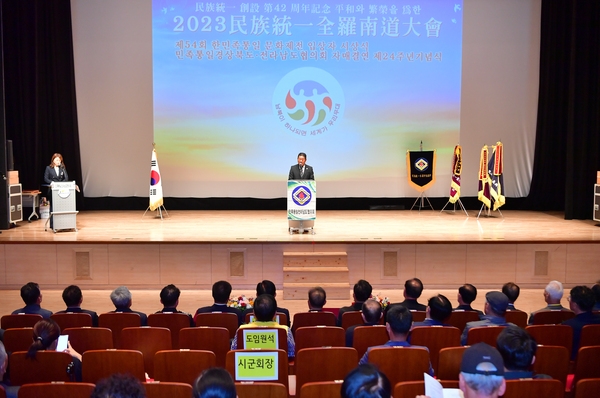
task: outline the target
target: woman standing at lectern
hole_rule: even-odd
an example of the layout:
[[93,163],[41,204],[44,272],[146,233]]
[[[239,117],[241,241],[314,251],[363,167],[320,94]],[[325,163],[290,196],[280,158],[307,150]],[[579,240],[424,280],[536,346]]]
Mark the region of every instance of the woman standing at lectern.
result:
[[52,156],[50,165],[46,166],[44,174],[44,179],[45,183],[49,185],[46,197],[49,201],[51,198],[51,187],[53,182],[68,181],[68,175],[64,164],[62,155],[60,153],[56,153],[52,155]]

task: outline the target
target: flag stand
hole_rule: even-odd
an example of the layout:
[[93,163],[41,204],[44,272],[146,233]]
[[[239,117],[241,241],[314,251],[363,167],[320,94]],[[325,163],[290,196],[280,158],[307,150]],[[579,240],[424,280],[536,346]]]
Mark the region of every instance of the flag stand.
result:
[[[427,197],[424,193],[425,192],[421,192],[419,196],[420,197],[417,197],[410,210],[413,210],[418,201],[419,203],[418,209],[420,212],[422,208],[429,207],[433,210],[435,210],[434,209],[431,203]],[[427,200],[428,206],[425,206],[425,200]]]
[[[485,217],[491,217],[491,208],[487,208],[487,211],[483,213]],[[485,206],[485,202],[481,207],[477,217],[478,220]],[[499,208],[498,209],[494,210],[499,212],[502,218],[504,218],[502,213]]]
[[[164,205],[160,205],[157,209],[161,220],[163,220],[163,210],[166,215],[166,217],[169,217],[168,213]],[[142,217],[142,219],[149,210],[150,210],[150,206],[148,206]]]
[[[460,207],[467,217],[469,217],[468,213],[465,208],[460,199],[460,198],[453,204],[453,208],[452,212],[455,213],[456,211],[456,203],[458,203]],[[445,208],[452,202],[448,201],[444,206],[441,211],[441,213],[444,212]]]

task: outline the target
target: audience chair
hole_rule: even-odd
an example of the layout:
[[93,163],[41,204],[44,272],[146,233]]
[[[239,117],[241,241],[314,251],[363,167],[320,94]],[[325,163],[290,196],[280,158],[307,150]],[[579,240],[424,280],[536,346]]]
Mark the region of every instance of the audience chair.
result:
[[467,346],[463,346],[459,347],[450,347],[441,349],[439,353],[438,364],[438,368],[436,375],[439,380],[458,380],[463,353],[466,350]]
[[[277,312],[275,316],[275,319],[279,321],[277,322],[281,325],[283,325],[287,326],[288,320],[287,316],[286,314],[281,312]],[[245,321],[243,321],[247,324],[250,323],[250,319],[254,316],[254,312],[247,312],[245,315]]]
[[528,315],[526,312],[519,310],[512,310],[510,311],[506,311],[505,316],[506,321],[510,323],[512,323],[522,328],[528,327],[527,326],[528,320]]
[[573,329],[567,325],[531,325],[526,327],[526,331],[533,337],[538,344],[560,346],[564,346],[570,353],[572,349],[573,337]]
[[110,349],[114,348],[113,343],[112,331],[110,329],[101,327],[83,327],[81,328],[69,328],[62,330],[62,334],[69,335],[69,343],[73,349],[83,355],[83,353],[89,350],[97,350]]
[[281,349],[287,352],[288,350],[287,335],[287,331],[281,328],[263,327],[252,327],[248,328],[238,329],[236,334],[237,338],[237,347],[240,349],[250,349],[253,347],[247,347],[246,342],[243,337],[245,331],[259,331],[267,329],[276,331],[278,336],[278,347],[274,347],[277,349]]
[[203,327],[185,328],[180,331],[179,344],[181,349],[202,350],[212,351],[216,357],[216,366],[225,368],[225,356],[230,349],[230,343],[229,332],[226,328],[220,327],[211,327],[201,326]]
[[413,322],[420,322],[424,321],[426,316],[426,312],[424,311],[415,311],[411,310],[412,318]]
[[342,316],[341,327],[345,330],[349,327],[355,325],[361,325],[365,322],[364,321],[362,317],[362,311],[347,311],[342,314]]
[[[418,381],[408,381],[397,383],[393,388],[393,398],[414,398],[419,395],[425,395],[425,389],[424,380]],[[438,380],[444,388],[459,388],[458,381]]]
[[38,383],[26,384],[20,387],[18,393],[18,398],[37,398],[41,397],[48,398],[62,398],[66,397],[73,398],[89,398],[96,385],[89,383],[78,383],[74,382],[70,383],[58,382],[52,382],[50,383]]
[[196,326],[222,327],[226,328],[229,332],[229,339],[233,339],[238,328],[238,315],[231,313],[213,312],[211,313],[201,313],[196,315],[194,319]]
[[104,313],[99,315],[98,324],[99,322],[99,327],[104,327],[109,329],[112,331],[113,341],[113,347],[118,349],[121,348],[121,330],[127,327],[141,327],[141,319],[139,315],[135,313]]
[[162,398],[166,397],[171,398],[189,398],[193,396],[193,389],[191,385],[186,383],[164,382],[144,382],[143,384],[146,391],[146,398]]
[[27,351],[33,342],[33,328],[29,327],[23,328],[13,328],[5,330],[3,339],[5,350],[9,353],[20,351]]
[[586,379],[578,381],[575,387],[575,398],[588,398],[597,395],[600,390],[600,378],[595,378],[593,379]]
[[159,351],[155,354],[154,361],[154,380],[164,382],[179,382],[193,385],[197,377],[206,369],[216,366],[216,358],[214,353],[210,351],[200,350],[190,350],[184,349],[182,350],[169,350]]
[[533,320],[533,325],[541,325],[560,324],[564,321],[572,318],[576,315],[572,311],[568,310],[553,310],[549,311],[542,311],[535,314]]
[[358,357],[361,358],[369,347],[386,344],[385,343],[390,339],[385,326],[381,325],[375,325],[373,326],[359,326],[354,329],[353,346],[357,351]]
[[6,392],[4,388],[5,387],[0,386],[0,398],[6,398]]
[[469,329],[467,336],[467,345],[472,345],[481,342],[487,343],[489,345],[495,347],[497,338],[500,333],[506,326],[483,326],[481,327],[476,327]]
[[461,331],[465,330],[466,323],[474,321],[480,321],[479,314],[475,311],[453,311],[451,315],[446,322],[448,325],[453,326],[457,328]]
[[179,349],[179,333],[182,328],[190,327],[190,318],[187,314],[179,313],[156,313],[148,315],[148,326],[168,328],[171,333],[171,344],[173,349]]
[[461,330],[454,327],[430,326],[420,326],[412,329],[410,333],[410,341],[411,345],[422,346],[426,346],[429,350],[429,354],[432,366],[437,375],[439,352],[442,348],[460,346]]
[[300,398],[303,385],[310,382],[326,381],[343,380],[349,372],[357,366],[358,360],[357,352],[354,348],[344,347],[322,347],[318,348],[310,348],[302,349],[296,353],[296,397]]
[[172,350],[171,343],[170,330],[166,328],[144,326],[146,327],[139,327],[123,328],[121,336],[122,349],[137,350],[143,353],[144,361],[145,372],[152,378],[154,377],[154,357],[157,352],[163,350]]
[[564,386],[559,380],[549,379],[521,379],[519,380],[506,380],[506,390],[503,396],[505,398],[539,397],[550,398],[564,398]]
[[50,318],[56,322],[60,326],[61,331],[68,328],[83,327],[93,327],[92,319],[91,315],[86,313],[68,313],[52,314]]
[[[423,373],[429,373],[430,361],[429,353],[425,348],[409,347],[374,347],[369,352],[369,362],[377,366],[388,378],[393,387],[398,383],[404,381],[414,381],[423,380]],[[408,366],[402,366],[404,364]]]
[[582,329],[580,337],[580,343],[579,348],[583,347],[600,345],[600,325],[596,324],[594,325],[585,325]]
[[600,346],[590,346],[588,347],[584,347],[579,349],[575,365],[575,369],[573,383],[575,386],[580,380],[587,379],[600,378]]
[[341,327],[333,326],[310,326],[308,327],[301,327],[297,329],[294,338],[295,342],[296,352],[304,348],[319,347],[345,347],[345,331]]
[[15,315],[5,315],[0,318],[0,328],[5,330],[13,328],[33,327],[38,321],[43,319],[42,315],[36,314],[17,314]]
[[144,364],[144,359],[143,355],[140,351],[132,350],[121,350],[112,349],[108,350],[92,350],[85,352],[82,356],[82,377],[84,382],[96,384],[100,380],[116,373],[129,373],[142,382],[145,381]]
[[570,357],[571,353],[565,347],[561,346],[538,345],[535,361],[533,365],[533,370],[535,373],[548,375],[555,379],[561,381],[565,387],[566,386],[568,373],[570,364]]
[[37,351],[35,359],[26,358],[26,352],[15,352],[10,356],[9,361],[11,381],[12,385],[17,386],[33,383],[43,383],[57,381],[67,382],[71,381],[69,370],[72,359],[71,355],[64,352],[48,351]]
[[301,327],[316,326],[337,326],[337,320],[334,314],[330,312],[302,312],[294,314],[293,318],[292,327],[292,332],[295,337],[296,330]]
[[334,398],[339,398],[341,395],[341,386],[344,380],[335,380],[333,381],[313,382],[305,383],[302,387],[301,395],[305,397]]
[[231,350],[227,352],[226,359],[226,369],[231,375],[235,382],[241,382],[236,376],[236,353],[240,352],[245,353],[277,353],[278,379],[276,380],[263,381],[255,380],[244,380],[247,381],[253,381],[256,383],[270,382],[268,383],[279,383],[285,385],[286,391],[289,389],[288,372],[288,357],[286,351],[277,349],[279,350]]
[[[236,384],[237,398],[288,398],[288,391],[285,385],[278,383],[265,382],[261,383],[248,382],[244,383],[237,382]],[[335,398],[339,398],[339,394],[338,396]]]

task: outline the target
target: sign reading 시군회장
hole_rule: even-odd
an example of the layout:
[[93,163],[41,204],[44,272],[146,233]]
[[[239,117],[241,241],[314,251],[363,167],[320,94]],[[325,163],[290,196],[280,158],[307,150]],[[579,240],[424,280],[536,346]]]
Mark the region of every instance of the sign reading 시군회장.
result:
[[264,352],[256,351],[258,352],[235,352],[235,381],[269,381],[278,380],[278,351]]

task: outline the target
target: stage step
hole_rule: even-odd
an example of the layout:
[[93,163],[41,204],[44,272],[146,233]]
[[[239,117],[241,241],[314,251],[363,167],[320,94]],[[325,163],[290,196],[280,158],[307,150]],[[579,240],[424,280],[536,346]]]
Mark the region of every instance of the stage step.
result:
[[348,300],[350,295],[349,274],[347,263],[347,252],[283,252],[284,264],[283,270],[284,274],[283,292],[284,290],[284,299],[289,300],[306,300],[309,289],[315,286],[320,286],[324,288],[327,293],[327,298],[331,300],[337,299]]
[[319,286],[326,290],[327,300],[351,300],[351,290],[348,283],[284,283],[283,294],[285,300],[308,300],[308,292],[312,287]]

